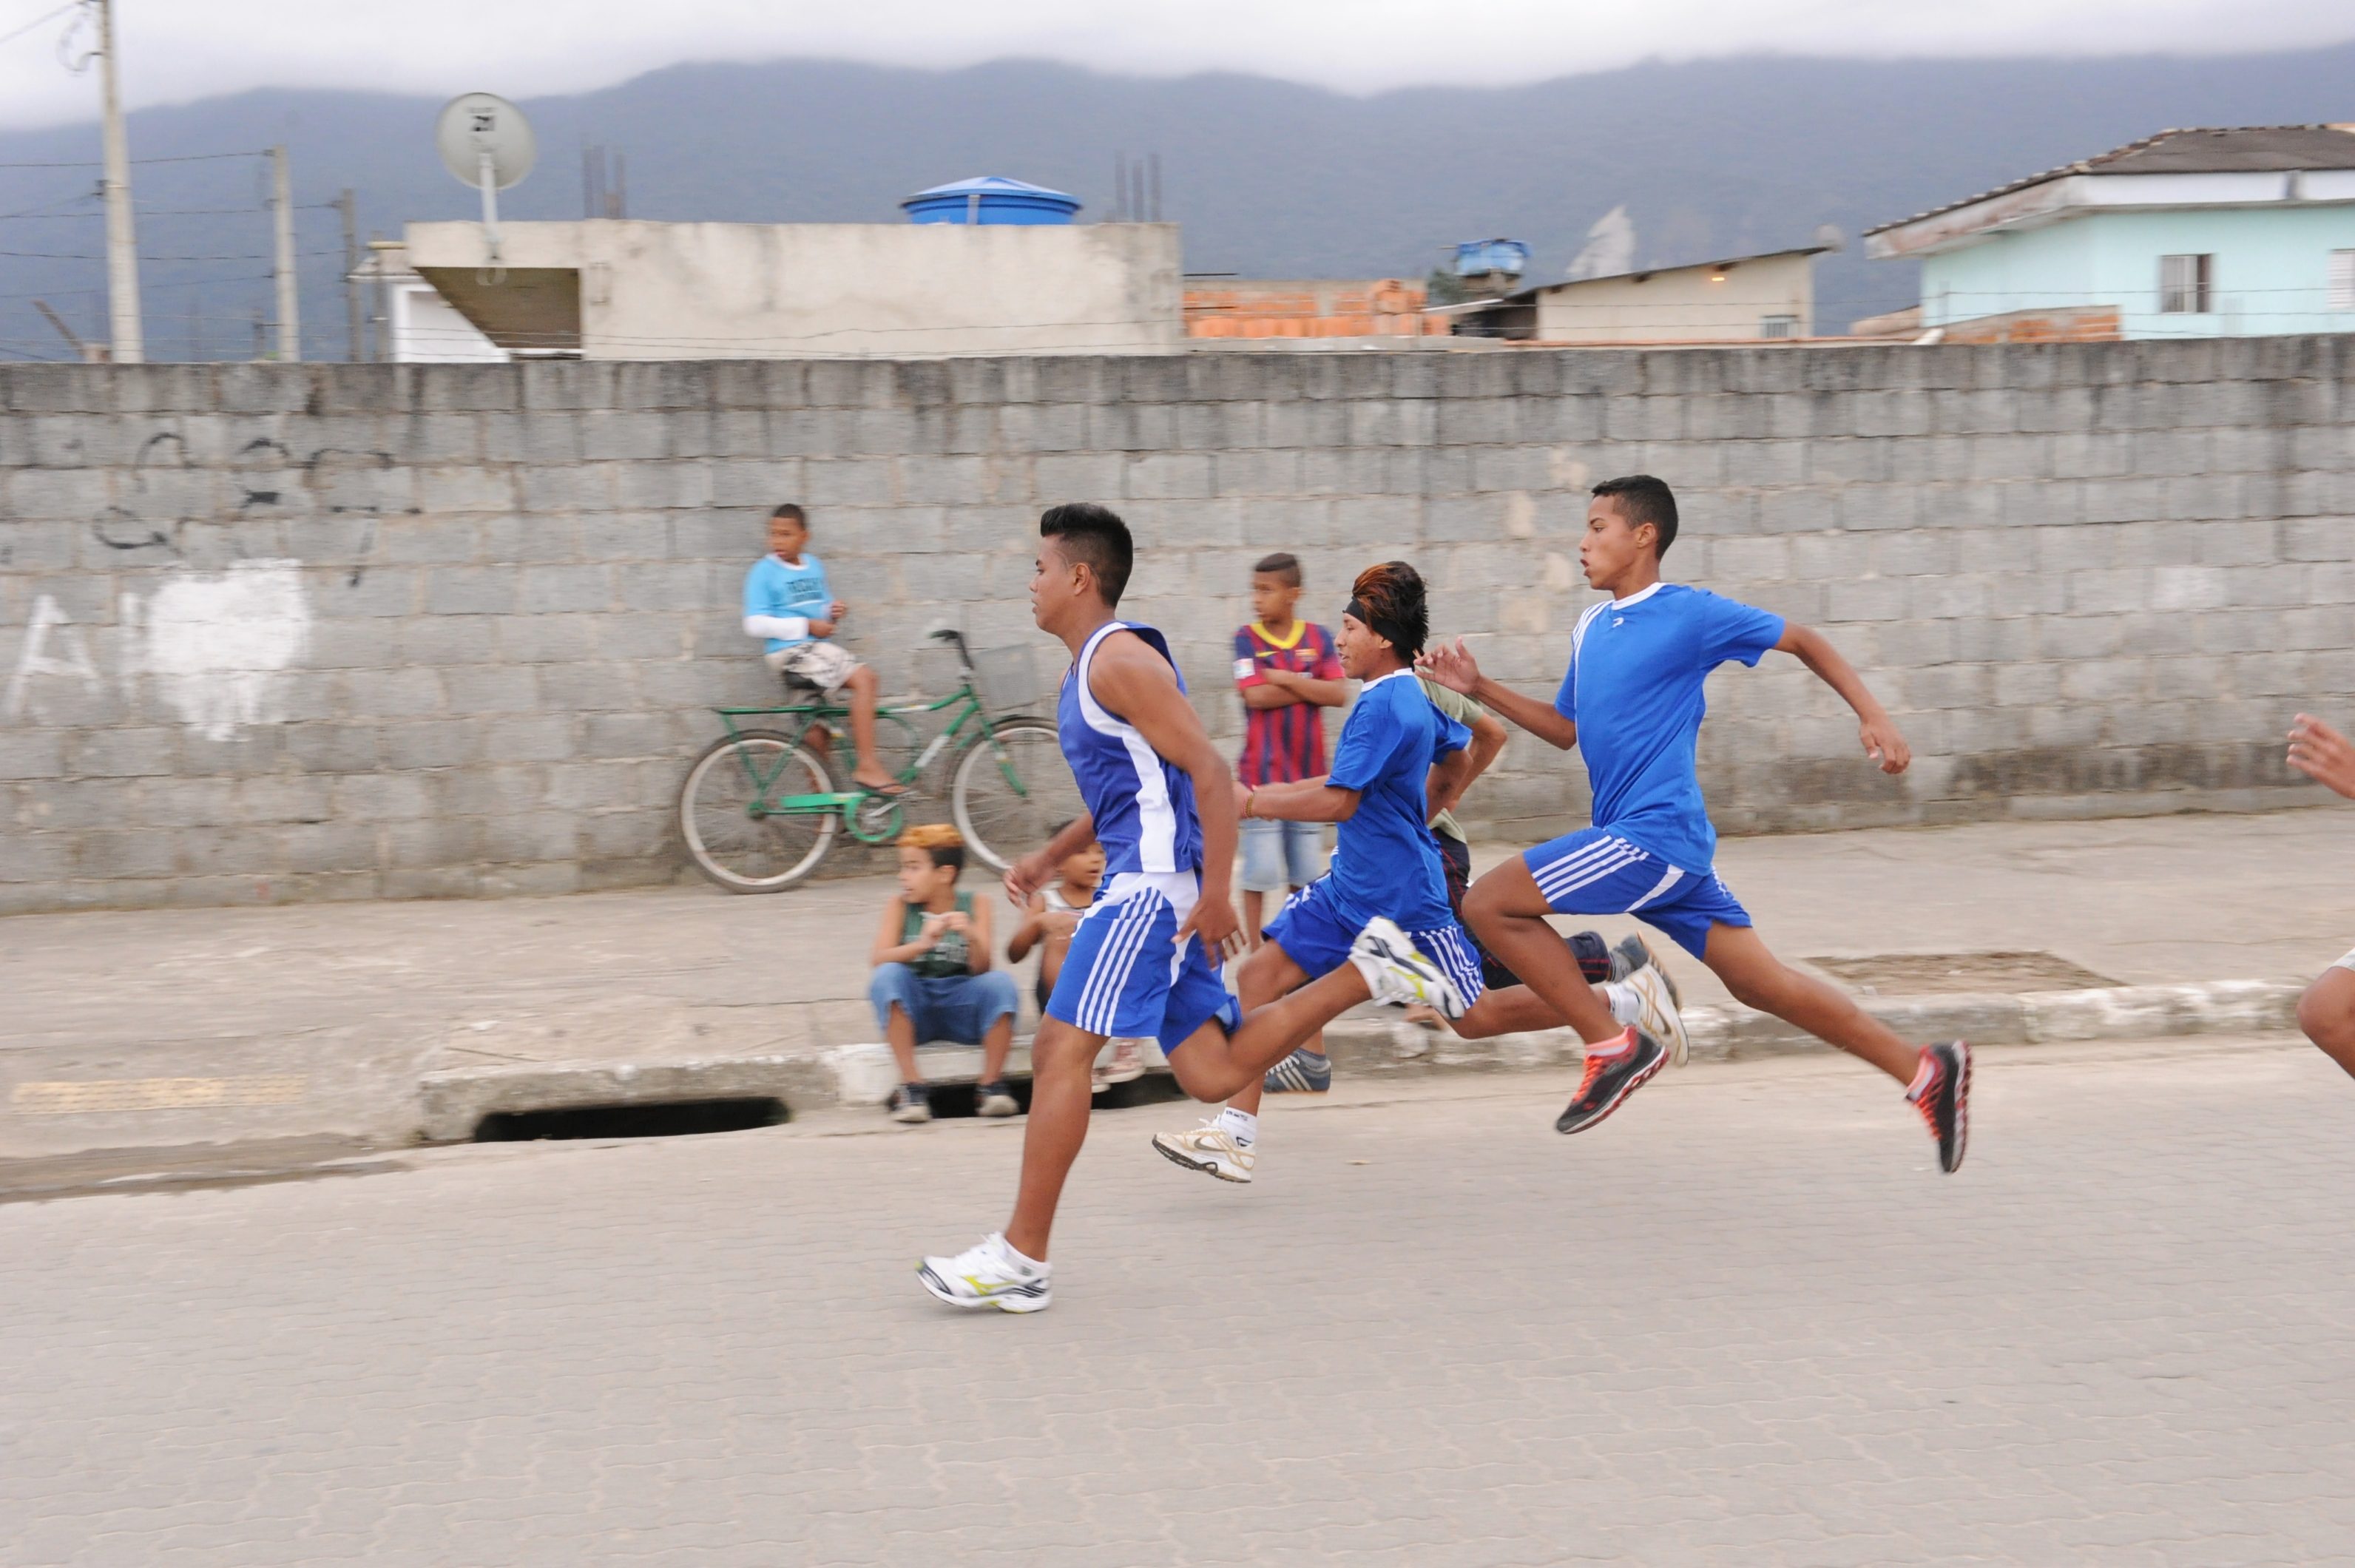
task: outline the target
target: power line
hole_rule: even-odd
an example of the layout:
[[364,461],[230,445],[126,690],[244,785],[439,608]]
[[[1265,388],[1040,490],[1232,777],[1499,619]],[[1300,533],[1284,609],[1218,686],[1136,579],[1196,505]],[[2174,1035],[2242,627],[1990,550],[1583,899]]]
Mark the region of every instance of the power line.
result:
[[32,31],[51,20],[77,8],[80,0],[69,0],[68,4],[62,5],[37,18],[0,37],[0,43],[5,43]]
[[[265,260],[272,260],[269,253],[234,253],[195,255],[165,255],[141,252],[140,260],[148,261],[176,262]],[[82,260],[104,260],[101,253],[27,252],[0,250],[0,256],[17,259]],[[341,254],[333,249],[297,253],[305,258]]]
[[[232,152],[206,155],[191,155],[131,159],[133,165],[176,164],[188,162],[268,156],[267,152]],[[102,166],[101,160],[80,160],[77,161],[0,162],[0,168],[80,168]]]

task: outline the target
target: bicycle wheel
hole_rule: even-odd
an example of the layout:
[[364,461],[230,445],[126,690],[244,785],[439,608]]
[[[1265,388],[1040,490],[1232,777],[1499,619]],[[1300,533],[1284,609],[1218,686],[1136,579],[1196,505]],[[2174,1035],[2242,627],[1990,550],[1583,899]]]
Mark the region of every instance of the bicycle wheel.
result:
[[702,874],[720,887],[740,894],[775,891],[802,880],[824,859],[834,840],[840,819],[834,810],[780,811],[762,808],[786,797],[835,794],[837,788],[820,759],[786,735],[771,731],[746,731],[715,741],[694,762],[681,787],[677,809],[679,827],[690,859]]
[[1002,871],[1022,856],[1043,847],[1061,823],[1082,814],[1082,802],[1052,724],[1028,717],[997,720],[987,734],[968,744],[956,764],[950,799],[954,821],[969,848],[991,869]]

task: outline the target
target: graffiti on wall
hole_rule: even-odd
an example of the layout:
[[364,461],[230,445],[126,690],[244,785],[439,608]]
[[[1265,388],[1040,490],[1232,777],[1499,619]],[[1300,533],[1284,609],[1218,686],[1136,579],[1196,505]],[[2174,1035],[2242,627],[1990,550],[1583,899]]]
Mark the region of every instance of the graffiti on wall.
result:
[[[142,676],[147,677],[179,721],[210,741],[233,741],[247,727],[281,721],[285,673],[299,665],[309,646],[313,620],[297,560],[233,561],[221,572],[175,571],[152,595],[121,594],[114,634],[117,683],[126,699],[135,699]],[[0,720],[48,717],[45,682],[66,682],[78,694],[96,695],[107,685],[86,635],[49,594],[37,597],[0,698]]]
[[[143,442],[111,500],[88,524],[91,539],[125,564],[161,567],[151,591],[117,592],[112,624],[82,624],[48,592],[36,595],[0,691],[0,721],[73,721],[111,688],[135,704],[144,681],[176,720],[210,741],[231,741],[252,727],[283,720],[287,673],[300,666],[311,645],[314,617],[300,560],[269,548],[277,528],[311,521],[347,524],[330,560],[347,560],[346,586],[358,587],[376,548],[382,505],[376,477],[395,466],[389,452],[322,447],[303,455],[271,436],[246,441],[221,472],[199,466],[180,432],[156,430]],[[101,667],[110,650],[112,680]]]

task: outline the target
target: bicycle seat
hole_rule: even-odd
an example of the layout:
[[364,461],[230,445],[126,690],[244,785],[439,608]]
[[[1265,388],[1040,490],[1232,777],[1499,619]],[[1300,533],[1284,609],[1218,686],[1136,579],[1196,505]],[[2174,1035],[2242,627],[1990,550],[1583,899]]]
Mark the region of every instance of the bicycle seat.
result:
[[799,673],[789,671],[779,671],[781,681],[789,693],[805,693],[823,695],[824,688],[815,681]]

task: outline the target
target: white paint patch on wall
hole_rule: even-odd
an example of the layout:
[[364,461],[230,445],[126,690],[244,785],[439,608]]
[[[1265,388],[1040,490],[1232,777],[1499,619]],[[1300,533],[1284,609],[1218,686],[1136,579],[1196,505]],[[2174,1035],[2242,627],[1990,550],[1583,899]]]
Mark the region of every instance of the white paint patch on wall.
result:
[[281,679],[307,652],[312,619],[296,560],[265,560],[233,563],[225,573],[190,573],[177,577],[157,591],[145,607],[141,662],[185,722],[211,741],[229,741],[247,726],[278,721]]

